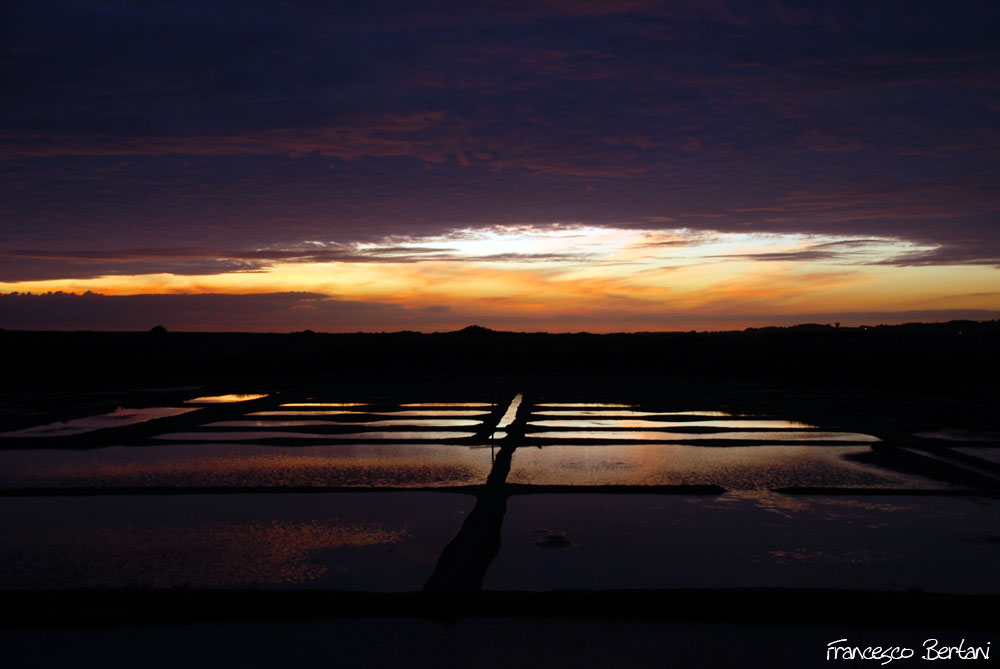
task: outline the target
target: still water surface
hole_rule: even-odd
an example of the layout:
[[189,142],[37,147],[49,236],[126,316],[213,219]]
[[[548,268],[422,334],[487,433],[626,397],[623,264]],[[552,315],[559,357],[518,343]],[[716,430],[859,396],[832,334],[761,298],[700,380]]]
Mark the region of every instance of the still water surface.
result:
[[929,592],[1000,593],[1000,541],[996,541],[1000,518],[1000,501],[994,499],[923,497],[793,497],[761,491],[713,496],[604,495],[580,494],[513,496],[508,502],[499,555],[486,574],[486,589],[543,590],[569,588],[600,589],[636,588],[841,587],[899,591],[912,588]]
[[206,495],[58,498],[33,497],[0,499],[0,525],[5,535],[0,547],[0,589],[102,587],[324,588],[375,591],[419,590],[432,571],[442,549],[452,539],[475,502],[472,496],[452,494],[450,493],[361,493],[211,496]]
[[142,408],[118,408],[110,413],[68,420],[55,423],[27,428],[12,432],[0,433],[0,437],[59,437],[83,434],[101,429],[110,428],[141,423],[156,419],[180,415],[199,410],[195,408],[155,407]]
[[518,448],[514,453],[508,481],[512,483],[543,485],[659,485],[708,484],[721,486],[727,490],[766,489],[790,486],[822,486],[872,488],[937,488],[941,485],[923,477],[900,474],[852,461],[845,457],[869,452],[867,447],[763,446],[736,446],[723,448],[670,444],[634,444],[597,446],[577,445]]
[[115,447],[84,451],[36,450],[0,451],[0,487],[149,487],[273,486],[416,487],[472,485],[485,483],[491,467],[491,451],[454,445],[413,444],[307,446],[282,447],[247,444],[218,444],[202,443],[143,447]]

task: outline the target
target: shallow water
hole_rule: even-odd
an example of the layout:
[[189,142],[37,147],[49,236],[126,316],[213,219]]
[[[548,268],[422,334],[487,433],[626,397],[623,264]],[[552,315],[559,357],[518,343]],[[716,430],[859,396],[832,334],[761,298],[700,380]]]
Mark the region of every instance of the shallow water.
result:
[[1000,448],[992,448],[984,447],[980,448],[974,447],[954,447],[949,450],[975,457],[995,463],[1000,464]]
[[965,442],[988,441],[995,441],[1000,442],[1000,433],[975,431],[962,429],[950,428],[946,428],[935,432],[926,432],[914,433],[914,436],[930,439]]
[[372,431],[368,432],[320,434],[290,431],[216,432],[207,430],[198,432],[172,433],[157,435],[155,439],[185,441],[248,441],[269,439],[273,440],[284,439],[322,439],[334,441],[373,440],[430,440],[434,441],[449,439],[475,437],[475,432],[415,431]]
[[582,409],[580,410],[537,410],[532,412],[532,415],[568,417],[590,417],[594,416],[611,417],[641,417],[662,416],[723,417],[732,415],[726,412],[712,411],[690,412],[667,412],[611,409]]
[[787,428],[802,429],[813,428],[817,426],[804,423],[784,420],[743,420],[739,419],[723,420],[711,420],[673,421],[638,419],[595,418],[585,419],[559,420],[561,419],[529,421],[528,426],[545,427],[613,428],[636,428],[697,427],[783,429]]
[[219,444],[204,443],[140,447],[115,447],[82,451],[67,451],[47,449],[0,451],[0,487],[102,487],[325,486],[344,487],[363,486],[414,487],[476,485],[485,483],[491,467],[491,456],[488,449],[476,449],[455,445],[415,444],[304,446],[287,447],[246,444]]
[[339,410],[272,410],[252,412],[245,415],[250,416],[279,416],[302,417],[329,416],[337,416],[348,415],[357,413],[362,415],[366,412],[359,412],[347,409]]
[[429,403],[404,403],[399,406],[404,407],[492,407],[493,403],[475,402],[439,402],[437,403],[431,402]]
[[674,442],[704,440],[740,440],[766,442],[840,442],[867,443],[880,441],[877,437],[859,433],[808,431],[794,431],[772,432],[768,431],[746,432],[733,431],[701,433],[648,431],[578,430],[574,431],[544,431],[525,434],[527,438],[544,439],[579,440],[654,441]]
[[850,461],[843,456],[868,453],[868,447],[764,446],[740,446],[717,448],[671,444],[634,444],[598,446],[576,445],[517,448],[513,456],[508,482],[539,485],[656,485],[711,484],[731,490],[746,489],[766,489],[790,486],[838,486],[868,488],[904,487],[915,488],[935,488],[941,485],[921,477],[904,475]]
[[499,555],[485,576],[486,589],[544,590],[553,589],[783,587],[840,587],[894,590],[917,588],[931,592],[1000,593],[1000,546],[996,529],[1000,524],[1000,500],[914,497],[795,497],[765,492],[706,496],[607,495],[579,494],[514,496],[508,500]]
[[369,421],[328,421],[327,425],[346,426],[387,427],[468,427],[482,424],[483,420],[465,419],[425,419],[414,418],[410,419],[389,419]]
[[199,410],[195,408],[155,407],[133,409],[120,407],[110,413],[68,420],[41,426],[36,426],[12,432],[0,433],[0,437],[58,437],[82,434],[102,429],[141,423],[156,419],[180,415]]
[[207,396],[185,400],[185,404],[212,404],[235,403],[248,401],[267,397],[267,394],[225,394],[227,395]]
[[349,407],[368,406],[368,403],[333,403],[325,402],[327,403],[315,402],[304,402],[302,403],[288,403],[280,404],[281,407]]
[[451,540],[475,502],[471,495],[407,492],[376,494],[359,493],[214,496],[210,495],[55,498],[36,497],[3,499],[0,505],[0,525],[5,540],[0,544],[0,589],[100,587],[204,587],[321,588],[376,591],[419,590],[431,572],[442,549]]
[[263,411],[246,414],[253,416],[309,416],[328,415],[341,417],[354,415],[359,416],[395,416],[440,417],[488,416],[490,412],[479,410],[437,410],[433,409],[421,410],[404,410],[376,411],[354,410],[347,409],[332,411],[312,411],[308,410],[300,411],[281,410]]
[[555,407],[578,408],[601,408],[606,409],[623,408],[625,409],[630,408],[634,405],[627,404],[605,403],[539,403],[535,406],[542,407]]

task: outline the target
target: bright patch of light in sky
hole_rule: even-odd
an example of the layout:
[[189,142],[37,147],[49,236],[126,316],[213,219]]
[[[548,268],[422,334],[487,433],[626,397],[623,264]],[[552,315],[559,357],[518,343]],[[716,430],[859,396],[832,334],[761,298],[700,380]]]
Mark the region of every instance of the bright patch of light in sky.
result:
[[674,318],[701,318],[710,328],[739,316],[741,323],[765,323],[780,315],[824,311],[855,312],[937,308],[996,309],[996,299],[980,287],[996,279],[997,270],[987,266],[896,266],[899,259],[929,248],[890,238],[708,232],[682,229],[654,231],[623,228],[557,225],[495,227],[420,238],[389,238],[373,244],[310,240],[287,247],[336,250],[328,256],[305,254],[260,265],[253,271],[230,271],[217,273],[109,275],[53,280],[0,283],[0,292],[92,292],[111,295],[227,293],[232,294],[296,293],[305,296],[299,308],[309,310],[325,300],[393,306],[428,319],[424,329],[434,329],[445,313],[450,323],[477,322],[498,327],[514,327],[529,320],[545,330],[562,318],[567,328],[600,330],[670,327]]
[[554,225],[550,226],[500,226],[482,229],[459,229],[448,234],[418,238],[391,238],[375,243],[361,243],[353,246],[359,255],[390,260],[395,258],[448,260],[474,260],[486,262],[509,262],[543,260],[555,263],[628,263],[655,265],[666,261],[676,265],[689,265],[708,262],[715,263],[733,259],[769,261],[823,261],[854,264],[875,264],[908,254],[932,250],[933,246],[922,246],[896,239],[872,237],[863,238],[794,234],[709,232],[680,229],[666,231],[606,227]]

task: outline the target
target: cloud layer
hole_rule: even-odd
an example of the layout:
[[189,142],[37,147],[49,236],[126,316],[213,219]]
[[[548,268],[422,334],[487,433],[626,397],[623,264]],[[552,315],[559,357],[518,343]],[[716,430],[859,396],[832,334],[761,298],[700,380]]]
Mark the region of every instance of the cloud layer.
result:
[[[428,2],[94,2],[68,0],[9,4],[0,17],[0,79],[7,101],[0,114],[0,282],[147,274],[206,275],[261,271],[277,263],[412,262],[451,257],[419,243],[458,231],[522,225],[578,225],[667,232],[800,234],[854,242],[821,242],[804,248],[728,256],[761,262],[883,262],[887,267],[1000,266],[1000,8],[994,0],[857,2],[589,0],[510,3]],[[911,252],[878,258],[856,240],[896,239]],[[496,252],[494,261],[524,262],[524,255]],[[382,255],[357,252],[367,244],[380,245]]]

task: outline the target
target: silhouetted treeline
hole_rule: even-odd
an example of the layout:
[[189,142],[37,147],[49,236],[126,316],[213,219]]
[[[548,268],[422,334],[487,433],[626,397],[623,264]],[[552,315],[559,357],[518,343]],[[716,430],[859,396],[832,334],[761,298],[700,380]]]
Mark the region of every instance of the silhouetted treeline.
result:
[[649,390],[660,385],[673,387],[687,379],[703,382],[719,379],[750,381],[759,384],[792,382],[823,386],[858,386],[888,389],[918,389],[954,396],[997,397],[996,380],[1000,374],[1000,322],[955,321],[947,323],[849,328],[815,325],[715,333],[559,334],[497,332],[475,326],[451,333],[322,334],[318,333],[272,334],[149,332],[42,332],[0,331],[2,365],[9,390],[85,389],[120,384],[134,385],[348,383],[372,384],[446,378],[500,378],[528,382],[551,380],[594,386],[610,382],[638,384]]

